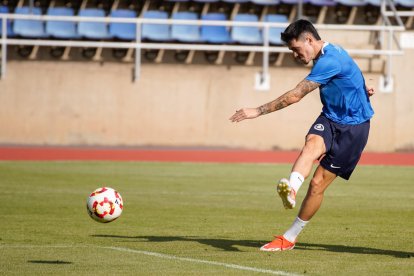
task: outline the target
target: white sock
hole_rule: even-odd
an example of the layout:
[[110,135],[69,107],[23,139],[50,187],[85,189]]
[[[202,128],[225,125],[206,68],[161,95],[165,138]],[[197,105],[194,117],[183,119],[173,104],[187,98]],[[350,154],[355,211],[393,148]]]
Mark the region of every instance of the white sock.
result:
[[292,172],[290,176],[289,182],[291,187],[294,189],[296,193],[297,193],[301,186],[304,181],[304,177],[298,172]]
[[295,243],[297,237],[309,221],[304,221],[297,217],[290,228],[287,230],[283,236],[285,239],[293,243]]

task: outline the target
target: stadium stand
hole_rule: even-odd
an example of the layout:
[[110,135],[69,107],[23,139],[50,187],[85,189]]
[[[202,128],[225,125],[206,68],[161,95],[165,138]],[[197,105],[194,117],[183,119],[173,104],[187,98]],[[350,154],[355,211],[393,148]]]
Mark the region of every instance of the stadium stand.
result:
[[[136,38],[136,31],[137,25],[133,23],[121,23],[111,22],[109,25],[109,31],[110,35],[116,39],[123,41],[134,41]],[[118,9],[110,11],[110,17],[117,18],[135,18],[138,16],[134,10],[126,9]],[[131,60],[132,53],[133,49],[116,49],[116,48],[112,50],[113,55],[116,59],[120,59]]]
[[[200,42],[200,27],[196,25],[187,25],[173,24],[171,28],[171,38],[178,41],[183,42],[197,43]],[[198,19],[198,15],[196,13],[192,12],[177,12],[172,15],[172,19],[179,20],[196,20]]]
[[[92,40],[105,40],[113,38],[108,29],[108,24],[103,22],[78,22],[78,33],[82,38]],[[84,9],[80,9],[78,15],[81,17],[105,17],[105,11],[100,8],[86,8]],[[102,49],[100,48],[85,48],[82,50],[82,54],[85,58],[97,60],[101,59],[101,55]]]
[[[259,27],[250,27],[238,26],[234,26],[232,29],[231,36],[232,40],[239,43],[244,44],[259,44],[263,43],[261,31],[260,31]],[[252,14],[238,14],[234,17],[233,21],[238,22],[258,22],[258,18],[256,15]]]
[[[232,43],[229,30],[226,26],[214,26],[202,25],[201,28],[201,40],[208,43],[219,44],[223,44]],[[218,51],[205,51],[205,59],[210,63],[214,63],[221,64],[224,56],[224,51],[216,52]],[[227,21],[227,16],[223,13],[209,13],[201,16],[201,19],[207,21]]]
[[[171,38],[180,42],[192,43],[196,43],[201,42],[200,37],[200,27],[197,25],[189,25],[173,24],[171,27]],[[194,51],[187,51],[177,50],[174,56],[177,61],[181,62],[185,61],[187,63],[191,63],[192,59],[194,55]],[[172,14],[172,19],[179,20],[198,20],[198,15],[194,12],[177,12]]]
[[[295,5],[299,3],[299,0],[281,0],[282,3],[291,5]],[[302,3],[305,4],[309,2],[309,0],[303,0]]]
[[366,5],[366,4],[365,0],[334,0],[337,2],[336,11],[335,13],[337,17],[337,22],[341,24],[345,23],[346,24],[353,24],[357,15],[358,9],[358,7],[361,7]]
[[[16,19],[13,24],[13,33],[19,36],[29,38],[44,38],[48,36],[45,30],[45,26],[44,22],[37,20]],[[27,15],[32,14],[37,15],[41,15],[42,13],[41,9],[36,7],[31,8],[29,7],[18,7],[14,10],[16,14],[20,14]]]
[[[46,21],[46,33],[52,37],[56,38],[67,39],[76,39],[80,38],[77,32],[76,22],[70,21]],[[52,7],[47,10],[47,15],[56,16],[74,16],[74,11],[72,8],[62,7]]]
[[[79,22],[78,27],[78,31],[79,35],[87,39],[96,39],[100,40],[112,38],[108,30],[107,24],[102,22]],[[96,8],[92,9],[88,8],[89,9],[81,9],[78,15],[81,17],[105,17],[105,10]]]
[[401,7],[414,8],[414,0],[396,0],[394,1],[398,4],[397,5],[403,6]]
[[[135,40],[136,38],[136,24],[132,23],[115,23],[113,22],[109,24],[109,34],[113,37],[122,40]],[[132,10],[118,9],[120,10],[115,10],[111,11],[110,16],[116,18],[136,18],[136,12]]]
[[[201,40],[205,41],[209,43],[217,43],[215,44],[229,43],[231,42],[230,33],[227,27],[223,26],[210,26],[204,25],[202,26],[201,27]],[[207,21],[211,20],[218,21],[223,21],[227,20],[227,16],[223,13],[210,13],[202,15],[201,19]]]
[[[144,23],[142,24],[141,39],[144,41],[167,42],[172,40],[170,32],[171,26],[166,24],[152,24]],[[143,12],[142,17],[149,19],[167,19],[169,16],[166,11],[153,10],[150,10]],[[162,60],[162,56],[164,51],[160,50],[145,50],[144,55],[147,60],[160,62]]]
[[[275,45],[283,45],[280,35],[283,31],[285,29],[281,28],[271,27],[269,30],[269,43]],[[269,14],[265,16],[264,20],[265,22],[284,23],[288,23],[288,19],[286,15]]]
[[[157,41],[170,41],[171,39],[170,30],[170,26],[166,24],[151,24],[145,23],[143,24],[142,25],[142,39],[144,40]],[[168,13],[164,11],[160,11],[150,10],[152,11],[147,11],[143,13],[143,18],[154,19],[167,19],[168,17]]]
[[[8,38],[9,37],[15,36],[14,35],[12,28],[11,20],[7,20],[6,22],[7,26],[6,29]],[[5,14],[9,13],[9,8],[6,6],[0,6],[0,12],[1,14]],[[0,21],[0,34],[3,35],[3,21]]]
[[[261,31],[259,27],[255,27],[233,26],[231,33],[231,37],[234,42],[242,44],[258,45],[263,43],[263,39]],[[235,55],[235,59],[237,63],[249,65],[253,63],[254,56],[254,52],[247,53],[245,52],[240,52]],[[238,22],[258,22],[258,17],[254,14],[238,14],[234,17],[233,21]]]
[[[58,39],[79,39],[80,37],[77,32],[77,27],[76,22],[70,21],[55,21],[51,20],[46,22],[46,33],[53,38]],[[73,16],[75,13],[72,8],[64,7],[49,7],[46,14],[52,16]],[[55,58],[59,58],[68,59],[69,47],[51,47],[50,51],[50,55]]]
[[[42,14],[64,16],[130,18],[190,20],[219,21],[227,20],[237,22],[267,22],[288,23],[295,19],[298,15],[297,5],[300,0],[194,0],[136,1],[128,0],[124,1],[104,0],[36,0],[31,14]],[[42,39],[49,37],[55,39],[78,40],[132,41],[136,39],[136,23],[112,23],[100,22],[46,21],[18,19],[7,22],[9,36]],[[141,27],[141,40],[145,42],[168,43],[174,41],[174,43],[189,43],[193,44],[202,43],[212,44],[263,45],[263,31],[260,27],[234,26],[220,26],[173,24],[161,24],[143,23]],[[378,24],[381,17],[380,10],[381,0],[303,0],[303,17],[315,23],[322,24],[361,24]],[[0,13],[13,12],[17,14],[30,14],[29,7],[19,7],[22,3],[27,4],[28,1],[11,1],[2,1]],[[281,45],[280,34],[283,28],[271,27],[269,35],[269,44],[274,45]],[[414,7],[414,0],[395,0],[397,9],[410,10]],[[413,17],[407,17],[405,26],[412,26]],[[145,53],[155,53],[158,58],[160,50],[144,50]],[[154,54],[148,55],[149,60],[154,60]]]
[[278,0],[251,0],[252,3],[258,5],[276,5],[280,3],[280,1]]
[[307,4],[304,9],[304,14],[311,22],[315,23],[320,24],[324,23],[329,8],[337,5],[337,3],[333,0],[310,0]]

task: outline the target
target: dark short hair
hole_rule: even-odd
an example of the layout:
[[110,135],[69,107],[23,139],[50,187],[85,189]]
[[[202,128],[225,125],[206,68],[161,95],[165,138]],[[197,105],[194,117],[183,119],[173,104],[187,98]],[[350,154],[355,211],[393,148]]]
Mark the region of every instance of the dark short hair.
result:
[[288,44],[291,40],[295,39],[297,40],[300,36],[302,34],[307,32],[312,34],[316,40],[321,40],[320,36],[315,28],[312,23],[306,20],[301,19],[292,23],[286,28],[284,32],[281,33],[281,40]]

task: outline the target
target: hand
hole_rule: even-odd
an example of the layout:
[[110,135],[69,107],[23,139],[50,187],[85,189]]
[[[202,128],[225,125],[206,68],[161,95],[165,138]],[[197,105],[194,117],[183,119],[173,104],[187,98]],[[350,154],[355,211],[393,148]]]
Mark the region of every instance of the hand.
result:
[[373,96],[375,93],[375,91],[373,87],[366,87],[367,91],[369,97]]
[[245,119],[252,119],[257,117],[261,115],[259,110],[256,108],[242,108],[244,109],[237,110],[235,114],[232,116],[231,116],[229,120],[232,122],[239,122]]

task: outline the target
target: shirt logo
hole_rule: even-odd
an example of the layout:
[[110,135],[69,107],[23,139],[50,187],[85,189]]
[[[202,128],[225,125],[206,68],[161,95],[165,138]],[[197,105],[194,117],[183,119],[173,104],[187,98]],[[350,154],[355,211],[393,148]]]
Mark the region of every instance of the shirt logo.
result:
[[321,124],[316,124],[314,127],[314,129],[320,131],[324,131],[324,126]]

